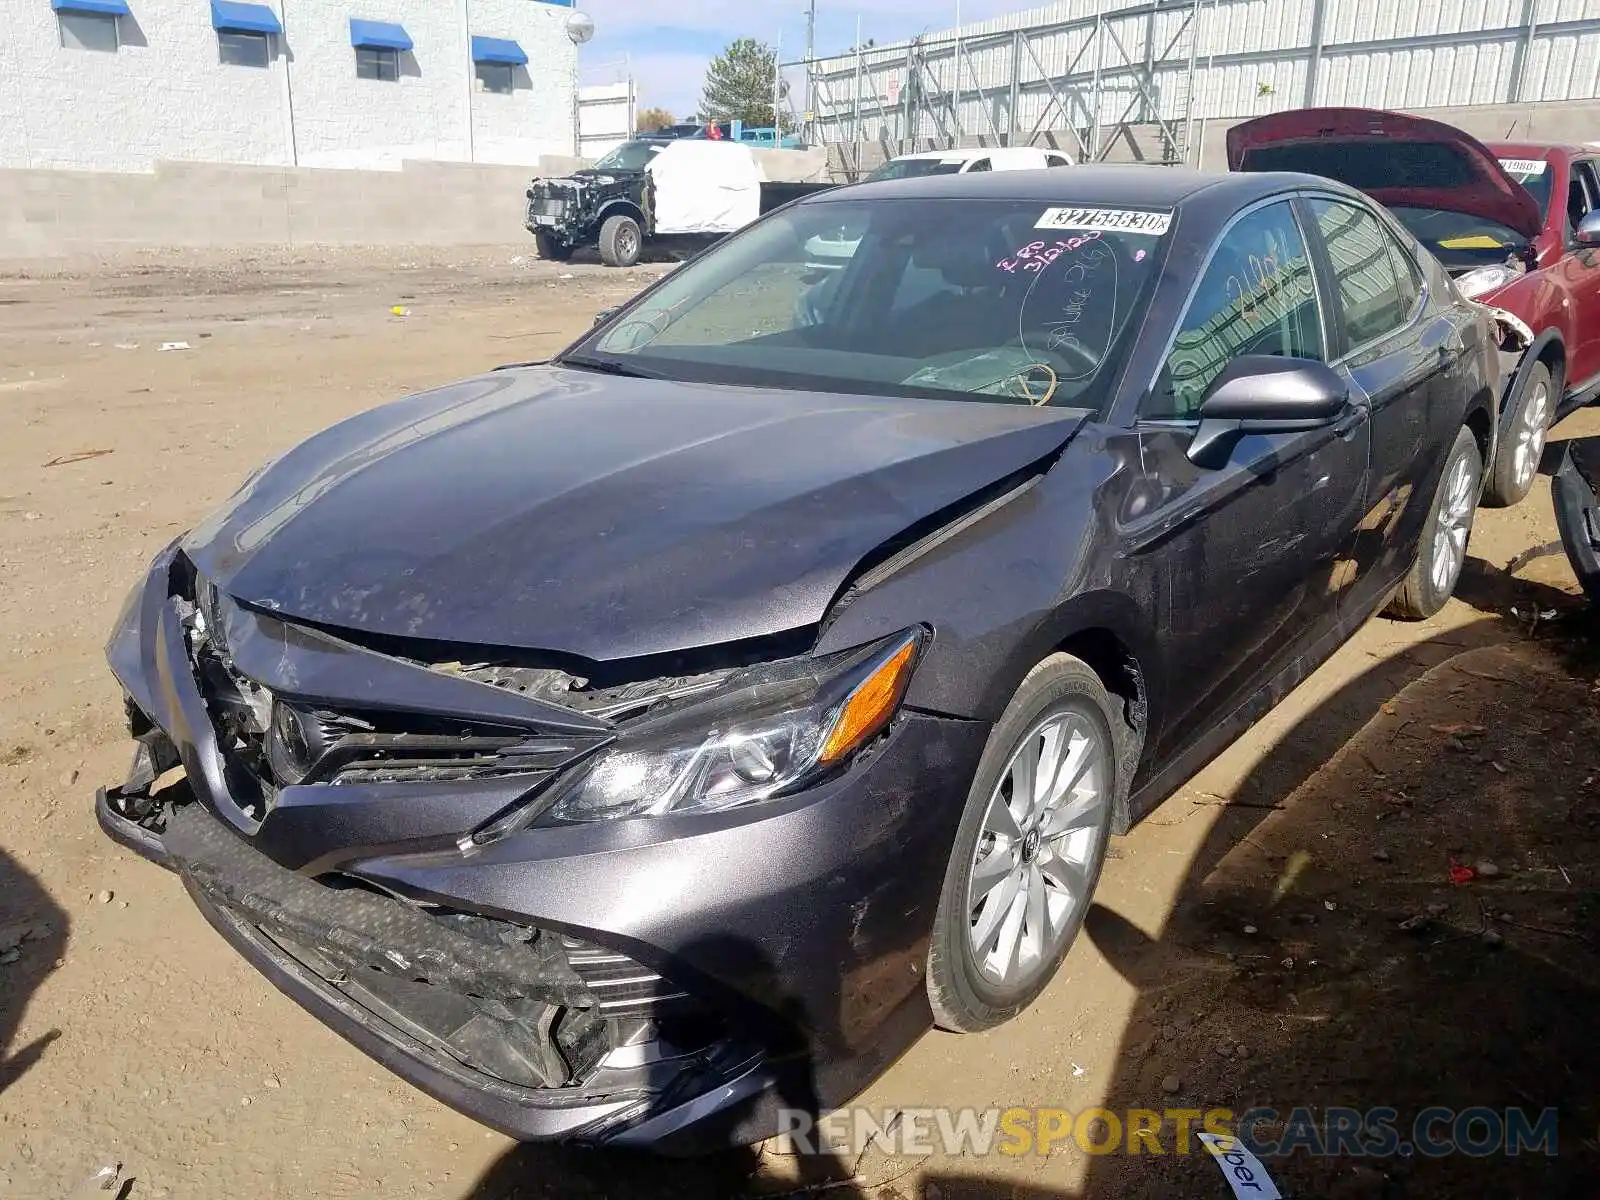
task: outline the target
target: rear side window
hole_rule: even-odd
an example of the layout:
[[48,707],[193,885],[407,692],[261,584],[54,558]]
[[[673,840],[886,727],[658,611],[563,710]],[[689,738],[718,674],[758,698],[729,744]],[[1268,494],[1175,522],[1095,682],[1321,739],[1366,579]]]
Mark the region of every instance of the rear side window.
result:
[[987,172],[992,170],[992,166],[991,161],[987,158],[976,160],[968,169],[968,173]]
[[1047,155],[1047,167],[1052,168],[1067,167],[1072,165],[1071,160],[1062,155]]
[[1336,299],[1350,347],[1360,346],[1386,336],[1408,323],[1416,294],[1401,285],[1391,239],[1374,215],[1352,204],[1315,198],[1309,202],[1317,228],[1326,246],[1334,270]]
[[1421,296],[1422,282],[1420,271],[1412,254],[1394,235],[1392,231],[1386,230],[1387,239],[1397,278],[1397,285],[1402,305],[1408,319],[1414,311]]
[[1325,360],[1322,326],[1306,245],[1290,205],[1281,201],[1252,212],[1236,222],[1221,239],[1174,339],[1173,349],[1140,415],[1152,419],[1193,419],[1213,382],[1233,358],[1245,355],[1270,355]]

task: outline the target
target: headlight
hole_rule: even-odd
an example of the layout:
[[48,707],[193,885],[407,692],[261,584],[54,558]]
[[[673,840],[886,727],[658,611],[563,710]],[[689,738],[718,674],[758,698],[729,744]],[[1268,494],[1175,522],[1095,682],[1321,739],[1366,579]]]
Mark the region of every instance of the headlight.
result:
[[1479,267],[1455,279],[1456,286],[1461,293],[1468,298],[1476,298],[1508,285],[1523,272],[1508,264],[1490,266]]
[[564,781],[527,811],[510,814],[478,832],[469,842],[480,846],[528,825],[539,814],[563,821],[580,822],[653,815],[716,812],[768,799],[794,790],[840,767],[887,726],[899,707],[926,636],[920,628],[842,655],[750,669],[734,676],[718,691],[626,725],[615,743],[575,778]]

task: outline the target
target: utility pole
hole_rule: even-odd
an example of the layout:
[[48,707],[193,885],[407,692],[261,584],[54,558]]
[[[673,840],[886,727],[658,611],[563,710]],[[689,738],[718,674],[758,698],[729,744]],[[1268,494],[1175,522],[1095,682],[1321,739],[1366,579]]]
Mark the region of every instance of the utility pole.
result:
[[816,0],[808,0],[806,28],[806,74],[805,111],[802,115],[804,135],[809,141],[809,127],[813,119],[816,103],[814,75]]

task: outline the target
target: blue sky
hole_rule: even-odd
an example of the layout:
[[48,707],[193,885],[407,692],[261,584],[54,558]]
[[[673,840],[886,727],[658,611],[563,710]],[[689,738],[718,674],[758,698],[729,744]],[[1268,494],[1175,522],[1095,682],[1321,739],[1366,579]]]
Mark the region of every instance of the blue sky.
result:
[[[594,18],[598,32],[581,56],[584,82],[604,82],[620,77],[623,61],[630,59],[641,106],[664,106],[680,117],[692,113],[698,102],[705,66],[729,42],[744,35],[780,46],[785,61],[804,55],[805,0],[680,0],[674,5],[655,0],[579,0],[578,6]],[[859,3],[817,2],[817,53],[837,52],[854,43],[858,13],[863,37],[883,43],[954,25],[955,0],[863,0]],[[963,23],[1036,6],[1040,0],[961,0]]]

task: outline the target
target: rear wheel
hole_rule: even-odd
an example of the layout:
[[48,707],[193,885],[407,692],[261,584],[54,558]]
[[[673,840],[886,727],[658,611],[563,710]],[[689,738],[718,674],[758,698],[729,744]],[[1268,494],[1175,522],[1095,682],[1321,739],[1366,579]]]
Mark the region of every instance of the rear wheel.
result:
[[1531,368],[1509,421],[1488,480],[1484,501],[1488,506],[1507,507],[1519,503],[1531,490],[1545,447],[1548,433],[1556,408],[1554,379],[1548,366],[1540,361]]
[[1119,780],[1114,708],[1100,678],[1081,660],[1059,653],[1033,668],[993,730],[973,782],[946,873],[928,956],[927,990],[937,1025],[949,1031],[976,1032],[1008,1021],[1045,989],[1081,928],[1104,861]]
[[1448,456],[1415,561],[1403,584],[1388,604],[1389,615],[1406,620],[1425,620],[1444,608],[1459,580],[1476,511],[1482,475],[1482,458],[1475,438],[1470,429],[1462,428]]
[[574,252],[573,247],[562,241],[549,232],[541,231],[535,232],[536,247],[540,258],[548,261],[565,262],[570,260]]
[[599,249],[602,260],[608,267],[631,267],[638,262],[642,247],[642,235],[639,224],[631,217],[618,215],[607,218],[602,225],[599,240]]

